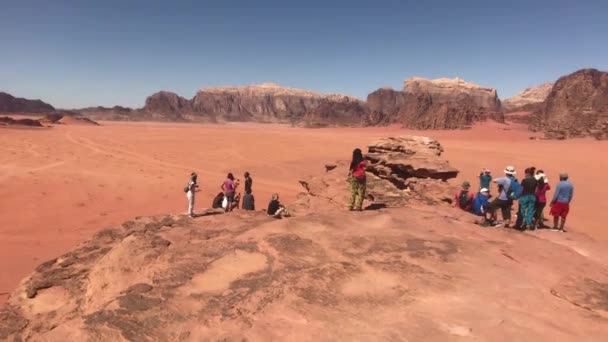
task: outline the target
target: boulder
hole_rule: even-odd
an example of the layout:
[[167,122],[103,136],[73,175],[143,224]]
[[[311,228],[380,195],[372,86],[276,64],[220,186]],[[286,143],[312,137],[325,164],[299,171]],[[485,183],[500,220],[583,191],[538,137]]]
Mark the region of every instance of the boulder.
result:
[[[547,98],[544,108],[537,116],[534,124],[537,129],[547,132],[549,138],[556,136],[560,138],[564,137],[568,138],[575,137],[593,136],[599,139],[606,139],[608,135],[606,128],[608,121],[608,73],[592,69],[583,69],[561,78],[556,82]],[[563,134],[556,134],[552,132],[562,132]]]

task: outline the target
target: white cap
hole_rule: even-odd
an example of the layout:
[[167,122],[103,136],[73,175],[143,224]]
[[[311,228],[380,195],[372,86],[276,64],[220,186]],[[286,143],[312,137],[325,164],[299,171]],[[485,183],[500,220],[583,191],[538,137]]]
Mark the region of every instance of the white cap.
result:
[[488,192],[490,191],[486,188],[483,188],[479,191],[482,192]]

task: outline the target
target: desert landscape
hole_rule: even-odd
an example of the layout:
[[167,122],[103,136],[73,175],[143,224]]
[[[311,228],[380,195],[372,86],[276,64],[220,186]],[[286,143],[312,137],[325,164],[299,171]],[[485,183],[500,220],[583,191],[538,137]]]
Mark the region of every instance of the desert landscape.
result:
[[[586,68],[501,102],[495,89],[457,79],[406,79],[403,91],[382,88],[370,94],[365,102],[345,95],[324,94],[267,83],[249,86],[204,88],[191,101],[165,91],[149,96],[142,109],[114,108],[57,109],[43,101],[0,96],[0,181],[4,195],[0,199],[0,296],[1,340],[200,340],[213,336],[226,340],[458,340],[466,337],[487,340],[600,340],[606,335],[608,270],[606,215],[608,200],[597,188],[608,165],[606,131],[608,74]],[[454,207],[453,198],[461,183],[468,180],[477,191],[480,171],[488,167],[496,179],[508,165],[516,166],[519,178],[530,165],[543,170],[554,187],[561,172],[568,172],[576,188],[566,233],[544,230],[522,232],[507,228],[482,227],[477,217]],[[257,212],[238,210],[225,214],[209,208],[228,172],[242,179],[245,172],[251,172]],[[348,212],[348,164],[354,147],[367,153],[368,195],[363,212]],[[279,221],[263,213],[272,194],[277,193],[294,216]],[[199,174],[194,218],[187,217],[187,201],[183,189],[193,171]]]
[[[136,217],[156,217],[169,214],[178,220],[172,225],[190,227],[195,234],[205,234],[211,229],[250,229],[254,240],[262,239],[267,223],[263,217],[242,213],[197,218],[191,223],[182,220],[188,205],[182,189],[191,171],[198,172],[201,191],[197,198],[196,211],[200,213],[211,206],[211,202],[227,172],[233,172],[241,178],[244,171],[252,173],[257,207],[264,208],[273,192],[279,193],[284,203],[296,203],[304,190],[299,181],[325,172],[324,165],[348,160],[353,147],[365,148],[373,140],[384,137],[407,135],[425,135],[439,140],[445,149],[444,158],[460,171],[457,178],[447,181],[455,189],[464,179],[476,184],[479,170],[487,166],[498,177],[506,165],[514,165],[519,170],[532,165],[544,169],[553,185],[560,171],[567,170],[576,187],[576,195],[566,234],[544,231],[519,233],[500,228],[474,228],[473,217],[448,206],[426,206],[422,203],[411,203],[404,208],[385,209],[363,215],[358,233],[351,228],[327,239],[338,241],[363,234],[383,236],[393,230],[414,235],[427,231],[424,238],[441,239],[449,237],[478,244],[475,248],[492,249],[499,245],[485,243],[484,239],[508,244],[483,257],[485,261],[503,264],[513,257],[519,264],[507,266],[501,277],[522,272],[524,266],[543,267],[543,273],[554,267],[562,269],[556,277],[577,277],[576,262],[569,263],[567,271],[561,262],[575,257],[604,277],[607,258],[605,251],[608,236],[603,223],[608,200],[596,189],[608,160],[599,156],[605,154],[607,143],[589,138],[570,140],[530,140],[531,133],[524,124],[487,121],[465,130],[431,131],[413,131],[396,126],[361,128],[298,128],[276,124],[236,123],[223,125],[143,122],[103,122],[99,125],[57,125],[51,128],[0,128],[2,198],[0,223],[2,240],[0,260],[2,301],[20,285],[20,280],[32,272],[36,266],[67,252],[105,228],[115,227]],[[286,219],[271,231],[284,229],[305,238],[321,229],[337,234],[347,227],[342,222],[359,219],[343,207],[322,206],[312,217],[304,214],[293,223]],[[600,328],[606,308],[599,296],[594,314],[552,298],[538,299],[575,312],[568,320],[578,316],[585,327],[596,319],[583,317],[598,315],[597,331],[560,330],[553,335],[559,339],[586,336],[597,341],[603,332]],[[470,325],[448,324],[428,328],[433,340],[469,335],[499,340],[503,337],[486,331],[493,323],[470,326],[472,317],[464,315],[457,320]],[[233,338],[244,336],[255,339],[279,338],[261,325],[242,335],[223,331],[231,328],[215,322],[206,329],[224,326],[221,333],[215,330],[192,331],[188,338],[196,339],[210,333]],[[386,273],[371,273],[371,278],[353,286],[354,293],[385,292],[385,286],[404,282]],[[254,264],[259,256],[250,250],[241,252],[237,251],[229,263],[245,263],[242,271],[227,271],[237,266],[227,266],[226,271],[244,275],[264,268],[266,263]],[[484,284],[497,275],[495,271],[464,275],[461,260],[442,271]],[[272,321],[279,311],[286,316],[278,324],[297,324],[286,319],[302,320],[301,314],[288,313],[278,306],[268,311],[248,314],[249,319]],[[512,322],[508,339],[531,340],[530,336],[547,337],[540,327],[521,326]],[[399,339],[421,333],[417,328],[409,336],[401,329],[394,327],[359,339]],[[41,297],[50,306],[32,310],[41,314],[63,310],[47,301],[61,300],[54,295],[60,286]],[[80,338],[77,325],[67,330],[51,329],[48,338]],[[440,282],[419,274],[405,281],[410,287],[430,283],[441,288]],[[344,338],[361,331],[355,326],[332,333],[335,338]],[[23,305],[29,301],[17,290],[8,302]],[[369,304],[384,315],[391,315],[389,306],[380,302]],[[138,339],[119,328],[123,335],[108,332],[105,338]],[[418,312],[449,312],[426,303]],[[520,300],[535,297],[535,291],[517,295]],[[468,264],[488,271],[492,268],[469,260]],[[505,289],[514,288],[511,280],[503,279]],[[285,336],[302,339],[304,331]],[[488,300],[509,294],[486,294]],[[243,322],[231,320],[230,326],[242,326]],[[554,286],[538,278],[539,286]],[[396,272],[408,278],[409,270]],[[346,170],[338,176],[346,182]],[[392,318],[395,324],[407,318]],[[160,339],[178,339],[164,334]],[[589,164],[589,156],[599,157]],[[533,330],[538,335],[524,335]]]

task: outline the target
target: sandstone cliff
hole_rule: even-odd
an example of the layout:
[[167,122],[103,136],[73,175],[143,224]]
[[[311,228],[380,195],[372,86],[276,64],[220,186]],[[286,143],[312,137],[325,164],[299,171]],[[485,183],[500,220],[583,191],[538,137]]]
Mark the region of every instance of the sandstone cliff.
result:
[[46,113],[54,111],[56,109],[54,107],[40,100],[31,100],[23,98],[17,98],[7,93],[0,92],[0,113]]
[[548,82],[538,86],[525,89],[516,95],[502,101],[503,108],[508,112],[518,112],[522,111],[531,112],[537,111],[542,108],[542,105],[553,88],[553,83]]
[[[312,122],[324,116],[323,124],[343,123],[339,120],[345,120],[344,124],[350,124],[361,121],[350,117],[361,117],[362,105],[357,99],[343,95],[333,94],[322,94],[300,89],[284,87],[271,83],[238,87],[213,87],[201,89],[192,99],[188,100],[168,92],[158,92],[147,99],[143,111],[151,116],[165,116],[172,120],[199,120],[283,123],[302,124],[307,120]],[[322,108],[339,111],[335,117],[327,114]]]
[[495,89],[482,87],[459,79],[444,79],[428,80],[420,78],[412,78],[404,81],[404,88],[401,92],[385,88],[377,90],[368,96],[367,102],[371,111],[383,114],[389,122],[402,124],[406,127],[418,129],[454,129],[468,127],[477,122],[486,120],[490,118],[499,121],[504,121],[504,117],[501,112],[501,105]]
[[548,96],[542,112],[538,114],[534,127],[547,133],[550,138],[560,138],[591,136],[601,139],[608,139],[608,73],[599,71],[595,69],[583,69],[561,78],[556,82]]

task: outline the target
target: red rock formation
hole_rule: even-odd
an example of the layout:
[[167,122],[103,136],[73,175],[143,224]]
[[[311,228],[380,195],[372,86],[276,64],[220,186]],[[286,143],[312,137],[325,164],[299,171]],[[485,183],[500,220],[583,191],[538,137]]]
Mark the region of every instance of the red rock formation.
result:
[[31,100],[23,98],[16,98],[8,93],[0,92],[0,113],[46,113],[54,111],[56,109],[54,107],[40,100]]
[[419,78],[413,78],[405,81],[404,90],[400,92],[390,89],[383,88],[371,93],[367,100],[370,111],[384,114],[390,123],[400,123],[406,127],[418,129],[453,129],[469,127],[476,122],[490,118],[500,121],[505,120],[500,111],[501,106],[495,89],[481,87],[464,81],[460,79],[447,79],[427,80]]
[[547,98],[544,108],[537,118],[535,128],[546,132],[549,138],[560,138],[591,136],[601,139],[608,139],[608,73],[599,71],[595,69],[583,69],[561,78],[556,82]]

